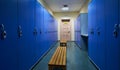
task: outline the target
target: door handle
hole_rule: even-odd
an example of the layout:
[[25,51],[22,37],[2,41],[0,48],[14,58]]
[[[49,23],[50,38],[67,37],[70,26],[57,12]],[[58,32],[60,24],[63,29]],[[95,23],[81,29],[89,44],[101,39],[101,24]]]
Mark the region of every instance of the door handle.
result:
[[6,38],[7,34],[5,28],[3,24],[2,23],[0,29],[1,27],[1,40],[4,40]]
[[119,29],[120,24],[115,24],[114,27],[113,36],[117,38],[118,37]]
[[37,29],[35,27],[33,33],[36,37],[37,33]]
[[70,33],[70,31],[67,32]]
[[20,24],[18,27],[18,36],[19,38],[22,37],[22,30]]

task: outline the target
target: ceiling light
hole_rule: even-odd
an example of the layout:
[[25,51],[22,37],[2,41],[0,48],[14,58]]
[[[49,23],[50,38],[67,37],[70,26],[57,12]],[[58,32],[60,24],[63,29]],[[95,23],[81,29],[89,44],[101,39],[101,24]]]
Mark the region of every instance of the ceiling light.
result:
[[68,11],[69,9],[68,5],[63,5],[62,11],[63,10],[64,11]]
[[70,19],[70,17],[61,17],[61,19]]

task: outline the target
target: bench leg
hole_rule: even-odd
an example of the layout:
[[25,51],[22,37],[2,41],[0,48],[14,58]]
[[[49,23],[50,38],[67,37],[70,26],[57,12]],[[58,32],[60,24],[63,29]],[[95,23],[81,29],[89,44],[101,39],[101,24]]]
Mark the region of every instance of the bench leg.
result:
[[53,70],[51,65],[50,67],[49,65],[49,69],[47,70]]
[[63,70],[66,70],[66,67],[63,67]]

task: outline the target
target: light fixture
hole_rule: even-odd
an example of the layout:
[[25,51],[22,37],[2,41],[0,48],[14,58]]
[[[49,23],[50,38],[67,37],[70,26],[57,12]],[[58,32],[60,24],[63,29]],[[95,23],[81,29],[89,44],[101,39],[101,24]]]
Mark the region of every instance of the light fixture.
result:
[[70,17],[61,17],[61,19],[70,19]]
[[68,5],[63,5],[62,10],[64,11],[68,11],[69,9]]

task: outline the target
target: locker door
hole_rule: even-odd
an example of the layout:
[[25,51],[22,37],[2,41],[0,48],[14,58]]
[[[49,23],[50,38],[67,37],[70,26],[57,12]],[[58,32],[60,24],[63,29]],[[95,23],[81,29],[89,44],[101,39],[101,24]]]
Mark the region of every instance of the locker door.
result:
[[119,60],[120,60],[119,46],[120,47],[118,44],[120,43],[119,41],[119,38],[118,37],[114,37],[113,33],[115,24],[118,24],[118,17],[119,19],[118,14],[118,1],[120,0],[113,0],[115,1],[111,0],[105,0],[105,9],[106,23],[106,35],[107,41],[106,39],[107,43],[106,42],[107,46],[106,44],[107,48],[107,53],[106,51],[107,55],[106,59],[108,59],[106,61],[107,65],[107,69],[105,70],[120,70],[119,64],[120,64]]
[[0,3],[0,30],[1,28],[1,24],[5,25],[4,26],[5,32],[6,30],[7,35],[6,39],[2,40],[1,39],[1,29],[0,32],[0,70],[17,70],[18,65],[17,63],[18,59],[17,56],[18,58],[17,51],[17,1],[15,0],[1,0]]
[[80,16],[78,16],[75,23],[75,40],[78,45],[80,45]]
[[35,1],[33,0],[19,0],[18,3],[18,24],[21,25],[22,31],[23,36],[22,37],[18,39],[18,50],[19,48],[18,53],[19,59],[18,64],[19,62],[19,68],[17,69],[22,70],[27,70],[36,62],[35,55],[35,46],[36,48],[35,40],[35,36],[33,34],[34,29],[34,25],[35,21],[34,22],[35,17],[34,19],[35,15],[34,15],[35,13],[34,11],[35,7]]
[[[120,43],[120,0],[118,0],[119,2],[118,6],[119,4],[119,20],[118,18],[119,22],[119,37],[118,35],[119,39],[119,41]],[[120,65],[120,54],[119,57],[119,62],[118,60],[119,64],[117,65]],[[119,42],[118,44],[119,48],[117,49],[120,49],[120,44]],[[120,52],[120,51],[118,52],[119,54]],[[120,70],[120,67],[119,68]]]
[[45,45],[45,33],[44,20],[44,9],[41,5],[41,55],[45,54],[44,53]]
[[48,40],[47,35],[47,27],[46,29],[47,25],[47,20],[48,18],[46,9],[43,7],[42,6],[43,14],[43,21],[42,25],[43,33],[42,38],[43,42],[42,47],[42,54],[44,54],[46,52],[47,48],[47,38]]
[[42,9],[40,4],[37,0],[35,4],[36,4],[36,9],[35,13],[36,11],[35,15],[36,19],[35,20],[37,30],[36,43],[36,51],[35,49],[36,53],[36,55],[37,61],[42,55],[41,53],[42,49],[41,51],[42,45],[42,36],[43,34],[42,29],[42,25],[41,27],[42,23],[42,17],[43,19],[42,14]]
[[88,49],[89,55],[89,56],[96,64],[97,60],[97,55],[98,57],[97,50],[97,40],[96,27],[96,0],[92,0],[92,1],[89,5],[88,10],[89,14],[88,12],[88,28],[89,34],[88,32],[89,36],[88,41],[89,47],[88,45],[89,51]]
[[105,67],[105,54],[106,44],[105,46],[106,42],[105,37],[106,39],[105,34],[106,36],[105,24],[105,18],[104,11],[104,7],[105,3],[104,5],[104,0],[96,0],[96,5],[97,3],[96,8],[97,6],[96,10],[97,14],[96,12],[97,16],[97,20],[96,18],[97,24],[96,22],[97,26],[97,29],[96,30],[98,43],[97,44],[97,49],[96,49],[99,56],[97,58],[97,64],[101,70],[106,70]]

